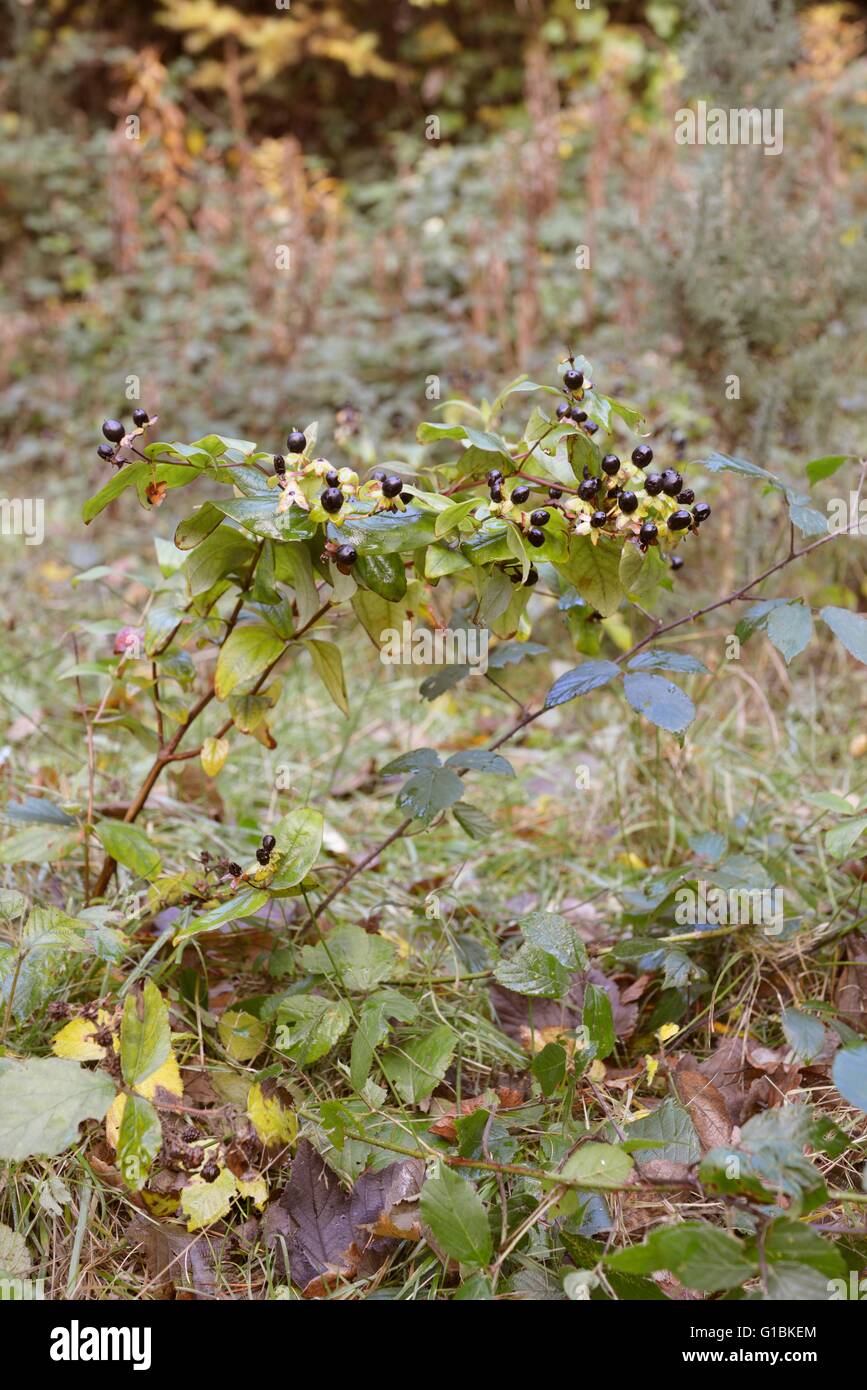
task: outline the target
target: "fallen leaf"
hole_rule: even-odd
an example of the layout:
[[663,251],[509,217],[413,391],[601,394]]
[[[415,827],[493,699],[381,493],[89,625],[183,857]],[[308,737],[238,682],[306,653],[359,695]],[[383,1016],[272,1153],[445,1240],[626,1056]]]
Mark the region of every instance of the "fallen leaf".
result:
[[696,1065],[693,1058],[682,1058],[675,1071],[673,1077],[675,1088],[682,1103],[690,1115],[704,1152],[716,1147],[727,1145],[731,1141],[732,1123],[724,1097],[708,1078],[695,1069]]

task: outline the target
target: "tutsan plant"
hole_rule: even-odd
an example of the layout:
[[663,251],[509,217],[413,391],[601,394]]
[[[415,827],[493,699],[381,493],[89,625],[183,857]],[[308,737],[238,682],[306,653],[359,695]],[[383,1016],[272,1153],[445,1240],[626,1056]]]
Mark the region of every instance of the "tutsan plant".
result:
[[[83,702],[89,756],[87,801],[51,808],[51,861],[81,859],[83,902],[71,912],[28,907],[21,894],[6,895],[0,909],[23,922],[9,965],[7,1024],[29,986],[31,962],[58,948],[116,961],[127,946],[106,919],[117,869],[147,884],[145,912],[180,909],[170,928],[124,982],[119,999],[93,999],[54,1036],[54,1057],[15,1062],[0,1077],[0,1157],[55,1153],[73,1141],[80,1120],[106,1117],[107,1135],[128,1188],[141,1192],[170,1137],[191,1178],[180,1201],[192,1229],[220,1217],[238,1196],[260,1200],[261,1178],[237,1178],[224,1146],[206,1151],[166,1128],[165,1117],[184,1107],[166,1002],[146,970],[152,954],[171,944],[178,965],[193,939],[253,916],[277,899],[296,898],[306,979],[337,988],[338,999],[300,985],[249,1012],[224,1012],[217,1029],[228,1056],[246,1062],[258,1057],[274,1022],[279,1054],[304,1068],[328,1054],[354,1026],[349,1078],[353,1095],[381,1106],[389,1091],[406,1106],[427,1097],[453,1057],[454,1033],[440,1026],[379,1057],[393,1021],[412,1022],[416,1005],[395,990],[367,997],[399,970],[393,943],[354,926],[319,932],[321,917],[348,885],[400,837],[436,825],[447,812],[471,838],[490,832],[490,818],[464,795],[468,778],[514,775],[500,749],[547,711],[607,686],[658,728],[681,737],[696,713],[692,698],[669,674],[701,679],[708,670],[693,654],[659,647],[656,640],[726,606],[751,599],[762,582],[835,537],[807,497],[758,465],[715,453],[700,463],[710,475],[732,471],[785,498],[791,536],[782,557],[726,595],[675,616],[661,615],[689,547],[700,544],[711,509],[686,482],[682,458],[664,459],[636,408],[601,393],[586,359],[569,356],[558,387],[518,378],[489,403],[445,402],[441,421],[421,423],[411,465],[391,462],[367,473],[317,453],[317,424],[290,429],[284,455],[214,433],[191,443],[149,440],[157,421],[139,408],[131,428],[111,419],[102,427],[116,472],[83,509],[88,524],[131,488],[155,517],[169,490],[194,485],[208,494],[157,548],[160,571],[138,625],[117,632],[112,659],[76,662],[67,677],[109,679],[99,700]],[[488,666],[499,671],[543,650],[533,628],[553,611],[564,620],[564,649],[585,657],[558,677],[536,707],[521,706],[511,724],[488,744],[442,757],[434,748],[417,747],[379,770],[407,777],[396,796],[403,818],[325,889],[317,869],[323,847],[324,816],[315,805],[298,806],[267,829],[249,862],[202,853],[198,864],[168,863],[138,822],[160,778],[172,765],[198,759],[207,778],[217,777],[241,737],[276,748],[271,728],[284,666],[309,657],[313,675],[344,717],[350,707],[340,645],[324,633],[361,627],[377,648],[406,625],[486,638]],[[493,967],[498,983],[516,995],[561,998],[588,964],[582,942],[556,913],[536,913],[522,921],[524,945]],[[149,750],[150,764],[127,805],[97,811],[94,798],[94,731],[126,734]],[[777,597],[752,603],[739,619],[739,641],[762,629],[788,662],[803,651],[813,632],[812,612],[803,600]],[[295,1118],[271,1096],[252,1092],[247,1104],[255,1146],[291,1143]],[[416,1150],[365,1132],[361,1111],[331,1100],[315,1114],[340,1149],[346,1136],[416,1158]],[[589,1040],[579,1066],[610,1054],[615,1039],[605,991],[588,984],[582,1013]],[[632,1181],[629,1155],[606,1145],[601,1169],[564,1171],[557,1185],[601,1190]],[[819,615],[856,659],[867,663],[867,618],[828,606]],[[422,682],[421,695],[432,699],[468,677],[468,663],[455,659]],[[557,1044],[556,1066],[533,1069],[552,1090],[564,1083],[567,1053]],[[33,843],[12,837],[2,852],[8,865],[33,859]],[[510,414],[532,394],[539,400],[518,425]],[[845,462],[841,455],[811,470],[817,480]],[[94,837],[105,853],[98,873],[90,873]],[[742,1195],[770,1201],[757,1179]],[[489,1244],[485,1225],[474,1260],[482,1264]],[[46,820],[39,802],[22,819]],[[441,1200],[458,1200],[444,1176]]]

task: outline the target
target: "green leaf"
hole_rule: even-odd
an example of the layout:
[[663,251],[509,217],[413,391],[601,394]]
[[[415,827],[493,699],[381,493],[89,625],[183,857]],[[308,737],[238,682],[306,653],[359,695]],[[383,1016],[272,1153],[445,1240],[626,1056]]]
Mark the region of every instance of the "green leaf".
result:
[[178,524],[174,537],[174,544],[179,549],[185,551],[194,549],[220,526],[223,520],[223,512],[211,502],[205,502],[192,514]]
[[464,750],[451,755],[446,761],[445,765],[458,772],[468,770],[515,778],[514,770],[506,758],[499,754],[485,750],[476,750]]
[[624,679],[624,691],[630,704],[654,724],[671,732],[679,733],[686,729],[695,716],[695,707],[685,692],[675,685],[656,675],[627,673]]
[[399,1049],[395,1048],[385,1053],[382,1058],[383,1069],[392,1086],[405,1104],[414,1105],[427,1098],[442,1080],[453,1058],[457,1040],[453,1030],[446,1025],[439,1025],[426,1035]]
[[361,516],[349,516],[339,528],[329,524],[328,531],[330,539],[354,545],[366,557],[386,555],[396,552],[413,552],[426,546],[435,540],[436,513],[431,510],[421,510],[408,507],[404,512],[384,512]]
[[120,1034],[120,1053],[122,1074],[126,1084],[131,1087],[138,1086],[162,1066],[169,1056],[171,1045],[171,1036],[167,1008],[157,988],[151,980],[146,980],[141,998],[131,993],[125,999]]
[[794,1008],[786,1008],[782,1014],[782,1027],[789,1046],[798,1059],[805,1062],[811,1061],[817,1057],[824,1046],[825,1034],[823,1026],[819,1020]]
[[727,456],[715,451],[706,459],[701,461],[708,471],[714,473],[726,471],[734,472],[753,477],[759,477],[779,485],[780,481],[776,476],[767,470],[748,461],[735,457]]
[[867,618],[843,608],[828,606],[821,609],[820,616],[847,650],[860,662],[867,664]]
[[848,853],[867,828],[867,815],[849,819],[827,831],[825,837],[825,844],[829,853],[837,858],[841,858]]
[[708,674],[708,669],[702,661],[688,653],[666,651],[655,648],[639,652],[628,664],[628,669],[638,671],[657,671],[662,670],[685,674]]
[[617,1146],[603,1143],[587,1142],[568,1158],[561,1171],[563,1177],[579,1181],[591,1188],[619,1188],[628,1183],[633,1169],[633,1162],[630,1156]]
[[676,1163],[691,1165],[698,1162],[701,1156],[701,1146],[693,1123],[688,1111],[670,1097],[648,1115],[635,1120],[628,1127],[626,1145],[628,1149],[633,1141],[655,1141],[653,1147],[641,1147],[637,1153],[638,1165],[657,1159]]
[[101,489],[85,503],[82,509],[82,517],[85,524],[89,524],[102,510],[129,488],[144,478],[151,479],[151,465],[142,461],[122,466]]
[[277,857],[277,871],[268,886],[272,892],[293,888],[307,876],[319,856],[324,830],[324,819],[322,813],[310,807],[302,807],[290,812],[280,820],[274,831],[276,842],[274,853]]
[[218,700],[225,701],[232,692],[255,684],[284,651],[285,643],[269,626],[253,624],[238,628],[231,633],[220,649],[214,678],[215,692]]
[[495,978],[502,986],[514,992],[526,995],[560,999],[566,992],[571,982],[571,972],[549,953],[537,947],[524,943],[510,958],[501,960],[494,969]]
[[809,607],[798,601],[775,606],[767,616],[765,627],[768,637],[783,656],[787,664],[807,646],[812,636],[813,631],[812,616]]
[[268,894],[260,889],[248,888],[243,890],[234,897],[194,917],[174,935],[173,944],[178,944],[199,933],[217,928],[254,914],[268,901]]
[[605,1257],[605,1263],[613,1269],[636,1274],[648,1274],[658,1270],[668,1270],[688,1287],[706,1292],[719,1292],[736,1286],[758,1274],[758,1261],[749,1255],[741,1242],[705,1222],[689,1221],[657,1229],[643,1244],[618,1251]]
[[134,825],[116,820],[105,820],[95,825],[95,832],[108,854],[138,877],[151,879],[160,873],[162,866],[160,856],[150,843],[142,830]]
[[437,768],[441,766],[441,761],[438,753],[433,748],[423,747],[403,754],[382,767],[380,775],[387,776],[394,775],[406,772],[413,772],[424,769]]
[[351,925],[332,930],[322,941],[302,949],[301,956],[304,969],[310,973],[334,977],[346,990],[369,992],[392,973],[396,958],[396,951],[392,943],[379,935],[369,933],[360,927]]
[[438,539],[459,527],[460,522],[467,518],[480,505],[480,499],[476,496],[463,501],[451,504],[437,515],[435,525],[435,534]]
[[[783,1217],[772,1222],[767,1228],[763,1243],[764,1255],[769,1264],[790,1263],[809,1266],[823,1274],[826,1279],[844,1278],[846,1274],[845,1261],[838,1250],[804,1223]],[[822,1296],[827,1298],[827,1288]]]
[[802,1264],[787,1262],[774,1262],[769,1265],[766,1281],[766,1297],[768,1301],[826,1301],[829,1296],[828,1280],[825,1275],[813,1268]]
[[349,707],[341,653],[339,648],[335,643],[318,639],[305,639],[303,644],[310,654],[316,671],[326,690],[337,707],[345,716],[349,716]]
[[559,914],[537,910],[521,918],[519,924],[526,943],[551,955],[569,970],[586,969],[589,963],[585,945],[572,925]]
[[300,995],[282,1000],[278,1013],[279,1026],[277,1030],[276,1045],[280,1051],[303,1066],[309,1065],[327,1054],[345,1034],[351,1023],[352,1017],[348,1004],[316,996]]
[[315,535],[317,529],[308,512],[297,506],[292,506],[284,513],[277,512],[277,497],[274,493],[263,497],[247,497],[216,501],[214,505],[227,517],[233,520],[255,536],[273,540],[294,541],[309,539]]
[[416,435],[418,442],[423,443],[435,442],[442,439],[450,439],[458,440],[466,438],[466,431],[463,425],[454,425],[438,422],[423,422],[418,425]]
[[463,781],[450,769],[439,767],[425,767],[413,774],[397,794],[397,804],[409,815],[425,824],[430,822],[442,811],[461,799],[464,789]]
[[160,1150],[162,1139],[162,1130],[157,1112],[148,1100],[138,1094],[129,1094],[125,1098],[117,1145],[117,1165],[128,1188],[135,1193],[146,1185],[154,1159]]
[[588,1033],[590,1041],[596,1048],[596,1058],[603,1059],[610,1055],[615,1045],[615,1033],[611,1000],[605,989],[592,983],[587,983],[583,1005],[582,1022]]
[[599,659],[587,661],[560,676],[549,690],[545,698],[545,709],[552,708],[607,684],[621,674],[620,669],[614,662]]
[[479,840],[487,838],[496,831],[496,824],[483,810],[462,800],[452,806],[452,813],[460,826],[472,839]]
[[806,471],[811,486],[833,475],[851,457],[848,455],[837,455],[833,456],[827,456],[807,462]]
[[492,1238],[485,1205],[473,1186],[443,1165],[439,1176],[427,1180],[423,1186],[420,1201],[420,1212],[423,1222],[429,1227],[434,1239],[446,1255],[465,1265],[480,1267],[489,1263],[493,1254]]
[[390,601],[398,601],[407,593],[407,582],[406,571],[402,558],[398,553],[378,556],[372,555],[359,555],[353,571],[353,576],[375,593]]
[[565,1048],[560,1043],[548,1042],[532,1061],[531,1070],[546,1097],[554,1093],[566,1077],[567,1055]]
[[836,1053],[832,1073],[833,1082],[841,1096],[851,1104],[863,1111],[867,1112],[867,1042],[856,1046],[842,1048]]
[[115,1097],[116,1085],[105,1071],[89,1071],[76,1062],[56,1058],[30,1059],[22,1061],[3,1059],[0,1068],[0,1160],[19,1161],[35,1156],[50,1157],[58,1154],[78,1140],[78,1126],[87,1119],[102,1120]]
[[571,548],[569,563],[561,567],[563,573],[586,601],[604,617],[611,616],[618,608],[624,596],[624,591],[619,578],[620,547],[613,542],[602,539],[595,546],[588,536],[574,539]]

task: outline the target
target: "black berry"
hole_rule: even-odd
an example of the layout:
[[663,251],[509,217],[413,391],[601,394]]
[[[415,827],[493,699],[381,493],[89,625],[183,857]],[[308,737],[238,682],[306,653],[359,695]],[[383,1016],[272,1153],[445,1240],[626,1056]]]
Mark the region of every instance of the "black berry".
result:
[[619,470],[621,465],[620,460],[615,454],[606,454],[602,460],[602,467],[606,474],[613,477]]
[[526,502],[530,494],[530,490],[528,486],[521,484],[512,489],[510,500],[518,504]]
[[382,483],[385,481],[388,476],[384,469],[374,469],[370,476],[372,480]]
[[655,523],[646,520],[641,526],[639,533],[639,539],[643,545],[648,545],[654,542],[658,535],[658,529]]
[[133,409],[132,416],[133,422],[136,427],[141,428],[145,427],[149,422],[149,416],[147,411],[140,407]]
[[502,489],[499,485],[491,486],[490,493],[490,500],[494,503],[501,503],[504,499],[504,494]]
[[338,472],[331,468],[325,475],[324,480],[327,487],[332,488],[338,488],[340,481]]
[[402,479],[396,475],[388,475],[382,485],[382,492],[385,497],[391,499],[399,496],[403,487]]
[[578,407],[571,407],[568,417],[576,423],[580,424],[587,420],[587,413]]
[[211,1161],[203,1166],[201,1170],[201,1175],[205,1182],[210,1183],[214,1182],[219,1176],[220,1171],[216,1162]]
[[582,481],[578,487],[578,494],[581,499],[589,501],[594,499],[599,490],[600,480],[598,477],[590,477]]
[[544,509],[539,509],[533,511],[530,515],[530,520],[532,525],[538,527],[544,527],[550,519],[550,513]]
[[270,862],[270,854],[268,850],[263,847],[256,850],[256,857],[259,864],[265,866]]
[[114,419],[108,419],[103,422],[102,428],[102,432],[106,439],[114,443],[119,443],[123,438],[126,432],[123,423]]
[[679,509],[670,515],[667,521],[668,530],[676,531],[688,529],[692,523],[692,517],[689,511],[685,509]]
[[591,436],[598,432],[599,425],[593,421],[588,420],[584,426],[585,432]]
[[684,564],[684,558],[676,555],[671,558],[670,565],[671,569],[676,571],[681,569]]
[[286,467],[285,458],[279,454],[275,454],[273,458],[274,471],[277,476],[284,476],[286,472]]
[[711,507],[706,503],[701,502],[696,504],[693,510],[693,515],[697,523],[701,523],[707,519],[711,513]]
[[677,495],[676,500],[683,505],[689,505],[693,503],[695,499],[695,495],[693,489],[684,489]]
[[358,557],[356,547],[350,544],[340,545],[335,553],[335,560],[338,565],[350,567],[356,563]]
[[234,877],[240,877],[243,871],[239,865],[233,861],[230,861],[227,865],[227,872]]
[[402,491],[400,495],[400,499],[403,503],[407,505],[413,501],[413,493],[406,491]]
[[651,473],[646,475],[645,482],[645,490],[649,495],[654,496],[662,492],[663,488],[663,476],[658,473]]
[[570,406],[568,402],[561,402],[557,407],[555,412],[557,419],[561,420],[565,417],[569,415],[570,410]]
[[306,437],[304,433],[294,428],[287,437],[287,448],[290,453],[297,454],[303,453],[307,445]]
[[501,470],[493,469],[487,473],[486,481],[489,487],[495,486],[503,481],[503,474]]
[[526,537],[530,544],[538,548],[544,544],[545,538],[543,531],[536,527],[532,527],[526,532]]
[[533,567],[531,567],[524,583],[525,586],[533,586],[539,581],[539,572]]
[[642,444],[637,446],[632,453],[632,460],[635,465],[642,468],[647,468],[653,460],[653,450],[647,445]]
[[569,391],[574,391],[578,390],[583,386],[584,380],[583,373],[573,368],[568,368],[564,375],[564,384]]
[[662,479],[663,491],[666,495],[675,496],[681,491],[683,484],[683,479],[680,473],[672,469],[665,469],[662,474]]
[[276,846],[276,840],[274,836],[270,834],[267,834],[262,837],[262,848],[270,853]]
[[639,500],[636,494],[630,491],[625,491],[620,494],[618,503],[621,513],[630,514],[636,511],[639,504]]
[[595,528],[600,528],[604,526],[607,518],[605,510],[597,510],[591,515],[590,522],[591,526]]
[[562,496],[562,488],[555,486],[548,487],[548,495],[551,500],[559,500]]
[[323,508],[327,513],[334,514],[340,511],[343,504],[343,495],[340,489],[332,488],[327,488],[320,494],[320,501]]
[[97,448],[97,452],[100,458],[104,460],[110,460],[114,458],[115,450],[113,446],[107,443],[102,443]]

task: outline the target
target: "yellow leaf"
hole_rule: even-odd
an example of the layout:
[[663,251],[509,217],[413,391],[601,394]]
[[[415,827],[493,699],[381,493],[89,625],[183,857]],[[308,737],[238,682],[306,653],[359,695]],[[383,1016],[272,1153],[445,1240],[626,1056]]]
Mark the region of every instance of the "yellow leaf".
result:
[[213,1182],[205,1182],[200,1175],[195,1175],[181,1193],[180,1205],[188,1219],[187,1230],[193,1231],[213,1223],[228,1214],[231,1208],[232,1198],[237,1194],[238,1188],[235,1178],[230,1169],[224,1168]]
[[267,1147],[274,1147],[293,1143],[296,1137],[298,1127],[295,1113],[282,1103],[281,1096],[285,1094],[272,1082],[269,1086],[269,1094],[266,1094],[262,1084],[256,1082],[251,1086],[247,1101],[247,1115],[254,1126],[261,1142]]
[[652,1056],[646,1054],[644,1058],[648,1083],[652,1085],[659,1067],[659,1060]]
[[631,852],[625,852],[617,855],[615,862],[619,863],[629,868],[637,870],[645,869],[647,866],[643,860],[637,855]]
[[[183,1094],[183,1087],[177,1060],[172,1051],[169,1056],[159,1068],[134,1088],[141,1095],[154,1102],[158,1090],[169,1093],[179,1100]],[[155,1103],[160,1104],[158,1098]]]
[[252,1199],[256,1208],[263,1209],[268,1198],[269,1191],[267,1182],[264,1177],[260,1176],[249,1182],[237,1180],[237,1189],[239,1197]]
[[209,737],[204,738],[200,756],[203,769],[208,777],[214,778],[219,774],[226,760],[230,748],[229,741],[225,738]]
[[94,1041],[93,1035],[98,1028],[108,1017],[104,1010],[100,1010],[96,1022],[83,1018],[75,1018],[71,1020],[55,1034],[52,1040],[52,1050],[56,1056],[81,1062],[85,1061],[102,1060],[106,1057],[106,1048]]
[[669,1022],[662,1026],[654,1033],[660,1044],[664,1044],[678,1034],[680,1030],[679,1025]]
[[256,1057],[263,1047],[268,1034],[268,1025],[248,1013],[238,1010],[229,1010],[219,1019],[218,1030],[221,1042],[229,1056],[238,1061],[248,1061]]

